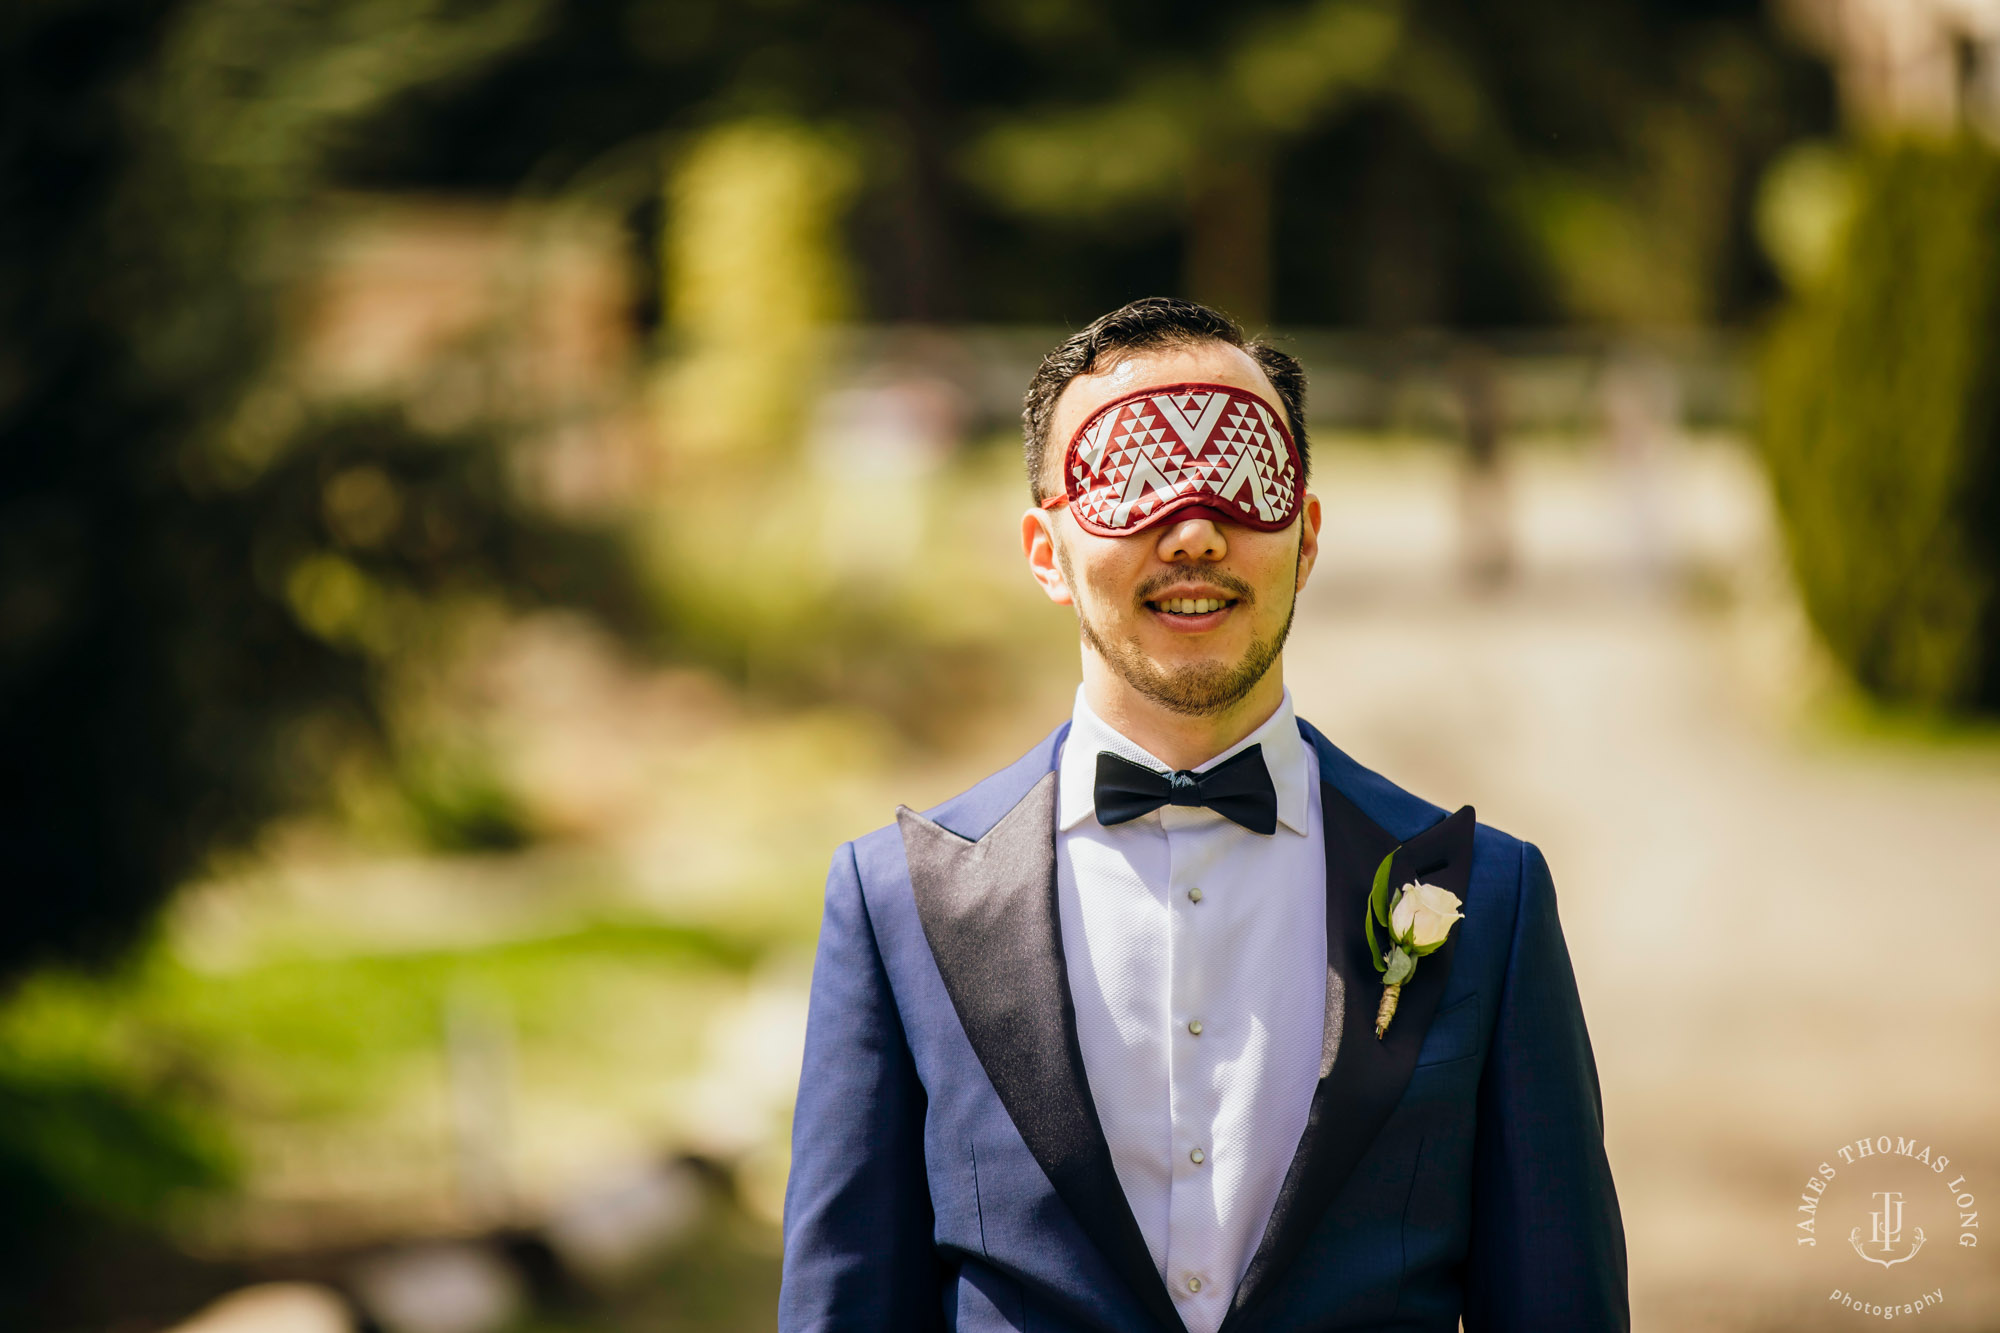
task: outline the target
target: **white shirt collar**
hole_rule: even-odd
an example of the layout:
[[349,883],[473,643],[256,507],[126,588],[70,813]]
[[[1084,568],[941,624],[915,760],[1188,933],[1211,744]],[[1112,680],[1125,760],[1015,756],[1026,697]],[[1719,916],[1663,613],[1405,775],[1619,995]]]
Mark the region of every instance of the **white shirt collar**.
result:
[[[1083,687],[1079,685],[1070,729],[1059,764],[1058,789],[1058,827],[1065,832],[1095,814],[1094,790],[1098,752],[1106,750],[1162,773],[1172,768],[1115,730],[1095,714],[1086,701]],[[1276,793],[1278,820],[1297,834],[1308,835],[1310,810],[1305,748],[1287,686],[1275,711],[1264,723],[1240,741],[1194,769],[1204,772],[1252,745],[1260,745]]]

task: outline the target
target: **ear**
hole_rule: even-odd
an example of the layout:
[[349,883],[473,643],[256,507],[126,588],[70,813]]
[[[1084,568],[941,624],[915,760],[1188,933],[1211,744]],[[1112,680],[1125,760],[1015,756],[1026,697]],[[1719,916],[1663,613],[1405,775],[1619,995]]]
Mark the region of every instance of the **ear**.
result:
[[1297,565],[1297,578],[1295,591],[1303,590],[1320,552],[1319,534],[1323,518],[1321,502],[1316,495],[1309,492],[1305,495],[1301,513],[1300,544]]
[[1047,511],[1037,507],[1024,511],[1021,521],[1021,532],[1023,551],[1031,573],[1052,602],[1062,605],[1072,604],[1072,598],[1056,549],[1056,538],[1053,528],[1054,517]]

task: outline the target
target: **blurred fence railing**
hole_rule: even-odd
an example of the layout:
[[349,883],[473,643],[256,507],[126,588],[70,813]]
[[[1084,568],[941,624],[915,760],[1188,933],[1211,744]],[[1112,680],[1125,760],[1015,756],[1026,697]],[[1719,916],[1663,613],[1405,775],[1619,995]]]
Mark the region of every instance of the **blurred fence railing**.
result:
[[[1640,399],[1645,415],[1696,429],[1743,429],[1753,409],[1747,340],[1738,333],[1716,330],[1628,333],[1536,329],[1473,334],[1440,331],[1389,335],[1318,329],[1279,330],[1272,339],[1301,358],[1309,376],[1309,421],[1314,430],[1460,437],[1488,433],[1556,435],[1599,431]],[[1010,432],[1018,419],[1022,394],[1042,354],[1066,335],[1064,328],[1032,326],[878,326],[846,327],[832,334],[831,391],[923,382],[958,395],[964,435]]]

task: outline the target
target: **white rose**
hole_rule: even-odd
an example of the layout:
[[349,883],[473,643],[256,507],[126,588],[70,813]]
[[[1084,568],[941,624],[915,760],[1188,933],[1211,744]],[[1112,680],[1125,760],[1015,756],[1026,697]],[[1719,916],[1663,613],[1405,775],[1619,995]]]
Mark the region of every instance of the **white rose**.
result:
[[1418,950],[1429,952],[1444,942],[1453,923],[1461,918],[1461,901],[1456,895],[1438,886],[1412,882],[1401,889],[1391,909],[1391,929],[1396,939]]

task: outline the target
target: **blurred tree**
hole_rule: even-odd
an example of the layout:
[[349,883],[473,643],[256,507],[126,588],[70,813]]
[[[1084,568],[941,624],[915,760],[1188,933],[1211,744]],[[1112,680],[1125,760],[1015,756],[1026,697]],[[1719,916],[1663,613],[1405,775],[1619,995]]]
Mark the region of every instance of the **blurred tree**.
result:
[[473,435],[434,440],[391,415],[321,421],[273,373],[272,272],[343,128],[401,88],[470,70],[536,31],[536,0],[465,4],[436,0],[43,0],[0,12],[0,198],[0,753],[0,848],[6,859],[0,980],[42,959],[101,957],[132,937],[177,882],[312,792],[334,748],[380,732],[377,702],[386,664],[442,594],[473,587],[527,597],[573,596],[617,566],[608,538],[563,530],[514,500],[494,441]]
[[1765,157],[1823,114],[1824,93],[1765,28],[1759,3],[1479,6],[1459,0],[1313,0],[1240,11],[1233,27],[1208,37],[1101,62],[1096,95],[1059,108],[1031,104],[1004,116],[969,144],[969,175],[1007,208],[1037,219],[1126,228],[1143,218],[1178,220],[1185,230],[1183,289],[1257,321],[1350,322],[1385,328],[1570,318],[1625,324],[1691,323],[1743,311],[1757,256],[1747,240],[1748,190]]
[[842,145],[791,121],[768,118],[727,124],[709,132],[681,156],[667,186],[664,311],[680,355],[664,388],[663,436],[676,450],[764,457],[797,440],[815,384],[822,329],[851,312],[850,275],[838,228],[852,187],[851,157]]
[[636,246],[649,250],[661,158],[718,122],[769,114],[839,130],[857,151],[861,177],[850,223],[866,314],[882,319],[1079,320],[1148,290],[1201,294],[1252,319],[1394,327],[1586,320],[1636,324],[1741,317],[1770,296],[1771,280],[1749,232],[1750,189],[1766,159],[1793,136],[1826,126],[1833,96],[1823,73],[1770,30],[1763,0],[1623,0],[1591,6],[1536,0],[1495,7],[1464,0],[1254,0],[1225,8],[1180,0],[858,1],[731,6],[708,0],[553,0],[545,35],[472,78],[431,83],[390,104],[340,160],[354,184],[608,189],[634,208]]
[[[1851,167],[1853,201],[1823,269],[1801,261],[1793,270],[1808,284],[1776,329],[1765,364],[1762,439],[1797,578],[1809,615],[1842,665],[1870,695],[1932,709],[2000,709],[2000,243],[2000,153],[1969,137],[1952,142],[1916,139],[1874,144]],[[1800,189],[1821,190],[1809,177]]]
[[757,120],[810,125],[840,137],[857,156],[866,187],[853,216],[853,239],[867,263],[863,309],[889,318],[949,319],[964,315],[953,242],[961,238],[962,194],[950,177],[948,156],[967,110],[1017,81],[1018,61],[983,27],[973,7],[874,0],[736,5],[713,0],[554,0],[543,35],[474,77],[430,83],[394,100],[343,145],[338,160],[343,180],[363,188],[442,188],[486,192],[582,190],[608,197],[632,209],[635,253],[654,263],[664,184],[680,151],[695,152],[715,125]]
[[1273,167],[1278,150],[1363,95],[1386,88],[1401,38],[1401,8],[1388,0],[1315,0],[1307,5],[1252,9],[1238,32],[1219,34],[1213,43],[1175,42],[1141,60],[1114,63],[1122,75],[1107,81],[1114,96],[1071,107],[1030,105],[977,137],[968,148],[966,170],[992,195],[1029,216],[1121,222],[1142,214],[1186,219],[1183,290],[1259,326],[1270,314]]

